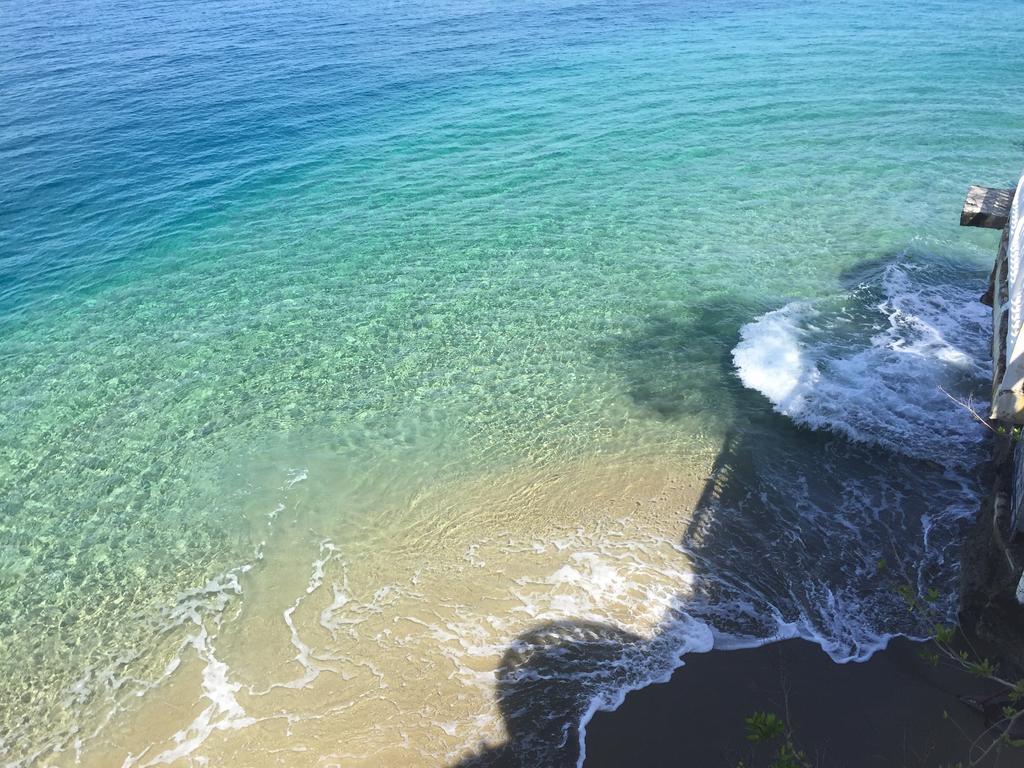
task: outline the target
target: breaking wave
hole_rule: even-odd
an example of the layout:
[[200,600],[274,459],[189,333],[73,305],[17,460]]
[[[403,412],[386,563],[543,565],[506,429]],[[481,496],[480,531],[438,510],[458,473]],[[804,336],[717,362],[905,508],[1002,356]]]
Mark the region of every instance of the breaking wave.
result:
[[[670,638],[675,627],[707,626],[710,643],[680,642],[677,654],[651,654],[646,661],[650,683],[665,679],[688,651],[750,647],[798,636],[819,645],[837,662],[864,661],[898,635],[924,639],[932,627],[909,610],[899,592],[906,585],[922,594],[933,587],[943,596],[934,608],[941,614],[955,611],[957,545],[964,522],[973,516],[979,503],[977,472],[983,459],[985,433],[968,409],[981,392],[977,408],[984,410],[988,371],[989,317],[977,298],[978,276],[969,268],[907,253],[890,262],[863,270],[847,291],[824,300],[792,302],[743,326],[732,356],[736,373],[747,390],[761,393],[790,424],[764,418],[755,400],[747,409],[750,418],[731,434],[680,546],[695,566],[686,596],[667,614],[663,634]],[[583,746],[587,720],[598,708],[614,708],[637,683],[624,681],[614,696],[595,697],[581,724]]]
[[955,402],[949,394],[985,378],[985,361],[976,357],[988,344],[988,312],[963,284],[921,282],[927,271],[923,265],[902,261],[885,266],[879,283],[863,282],[848,294],[821,302],[793,302],[742,327],[741,341],[732,353],[742,384],[767,396],[776,410],[803,427],[838,431],[851,439],[915,457],[965,465],[975,461],[980,435],[967,408]]

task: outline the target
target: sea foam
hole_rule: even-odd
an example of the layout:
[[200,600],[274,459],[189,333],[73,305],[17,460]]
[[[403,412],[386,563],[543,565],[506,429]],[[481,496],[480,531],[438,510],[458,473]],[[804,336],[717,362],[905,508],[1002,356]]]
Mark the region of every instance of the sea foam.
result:
[[987,345],[987,311],[965,287],[948,284],[921,286],[920,266],[898,262],[885,267],[881,283],[882,295],[877,297],[869,286],[861,286],[843,297],[815,303],[794,302],[766,314],[741,328],[741,340],[732,353],[737,372],[744,385],[765,395],[776,410],[803,427],[840,431],[851,439],[910,456],[964,465],[976,460],[976,447],[981,437],[967,403],[958,403],[952,394],[964,380],[984,377],[984,351]]

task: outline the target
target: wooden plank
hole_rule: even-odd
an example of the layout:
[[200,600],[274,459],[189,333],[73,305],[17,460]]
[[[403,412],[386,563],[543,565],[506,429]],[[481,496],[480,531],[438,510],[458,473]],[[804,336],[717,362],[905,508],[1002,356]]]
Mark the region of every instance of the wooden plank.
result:
[[1016,189],[990,188],[971,185],[968,191],[961,214],[960,225],[999,229],[1005,228]]

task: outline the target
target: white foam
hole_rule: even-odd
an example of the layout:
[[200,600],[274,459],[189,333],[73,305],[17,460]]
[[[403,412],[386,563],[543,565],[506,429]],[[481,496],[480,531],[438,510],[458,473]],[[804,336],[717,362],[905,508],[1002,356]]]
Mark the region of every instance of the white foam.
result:
[[667,682],[675,670],[684,665],[684,655],[707,652],[715,648],[715,636],[711,626],[686,614],[678,614],[664,629],[650,649],[643,668],[638,670],[639,674],[618,687],[598,692],[591,700],[578,722],[578,753],[577,768],[583,768],[586,757],[586,732],[587,726],[596,712],[613,710],[619,707],[630,692],[655,684]]
[[[338,549],[331,541],[325,540],[320,543],[319,557],[314,560],[305,592],[297,597],[291,606],[283,611],[283,619],[290,632],[290,641],[296,652],[294,659],[303,669],[303,673],[298,677],[286,682],[273,684],[270,688],[304,688],[318,678],[325,669],[314,661],[314,651],[302,638],[294,620],[294,615],[306,597],[314,593],[323,585],[325,569],[328,564],[340,556]],[[323,613],[321,613],[321,623],[323,620]]]
[[[199,616],[195,614],[198,631],[188,639],[188,643],[205,663],[202,674],[202,697],[210,702],[191,723],[171,736],[174,745],[142,763],[145,753],[138,756],[130,755],[125,758],[121,768],[142,768],[162,764],[168,764],[191,755],[216,731],[245,728],[257,721],[248,716],[236,697],[242,685],[231,681],[227,664],[216,658],[209,632]],[[167,675],[174,671],[175,666],[168,669]]]
[[281,490],[291,490],[295,485],[307,480],[309,476],[308,474],[308,470],[303,468],[289,470],[287,480]]
[[[736,369],[744,385],[767,396],[775,410],[807,428],[835,430],[858,442],[873,444],[914,457],[967,465],[977,459],[976,447],[983,435],[967,409],[949,398],[943,388],[966,378],[984,391],[985,363],[971,355],[987,349],[985,309],[962,286],[915,287],[913,267],[895,263],[886,269],[882,283],[885,299],[873,307],[874,323],[851,335],[849,318],[842,316],[846,307],[837,307],[831,315],[819,306],[797,301],[766,314],[741,328],[741,340],[732,353]],[[854,293],[845,300],[852,305],[864,300]]]
[[733,351],[734,362],[744,385],[765,395],[779,411],[787,415],[801,412],[805,406],[805,399],[820,376],[813,360],[809,360],[801,346],[800,320],[813,315],[813,309],[804,303],[796,302],[762,316],[758,321],[745,325],[741,330],[741,341]]

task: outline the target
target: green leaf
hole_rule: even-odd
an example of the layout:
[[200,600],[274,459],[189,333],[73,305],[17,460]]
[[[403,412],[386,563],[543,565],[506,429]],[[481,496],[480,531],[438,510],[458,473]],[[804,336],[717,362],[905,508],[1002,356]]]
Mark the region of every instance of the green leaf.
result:
[[934,629],[934,638],[937,643],[949,645],[953,639],[955,631],[954,626],[936,625]]
[[896,588],[897,593],[905,602],[910,610],[916,610],[918,602],[917,597],[913,589],[908,584],[903,584]]
[[785,728],[783,721],[775,714],[758,711],[746,719],[747,739],[754,743],[762,743],[772,740],[783,732]]
[[979,677],[989,677],[993,675],[995,671],[993,664],[987,659],[984,659],[979,662],[968,663],[967,670],[971,673]]
[[791,740],[787,739],[785,743],[781,745],[778,751],[776,759],[772,762],[770,768],[805,768],[807,765],[806,757],[804,753],[796,749]]
[[1011,702],[1015,704],[1019,702],[1024,696],[1024,679],[1016,681],[1008,696]]

